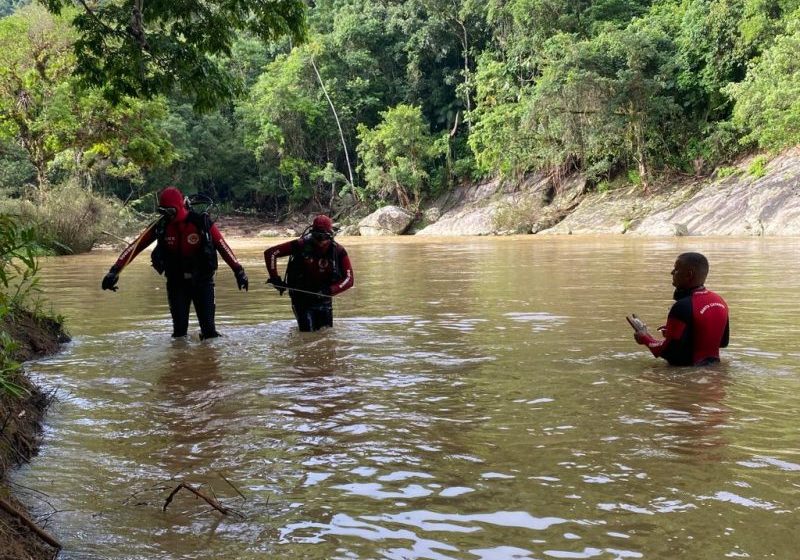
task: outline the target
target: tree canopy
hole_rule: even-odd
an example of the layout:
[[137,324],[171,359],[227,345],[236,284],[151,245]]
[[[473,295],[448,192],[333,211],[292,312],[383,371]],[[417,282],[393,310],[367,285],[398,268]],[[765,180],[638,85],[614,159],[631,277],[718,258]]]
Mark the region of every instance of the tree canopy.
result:
[[306,7],[300,0],[153,3],[137,0],[90,2],[45,1],[50,12],[6,0],[0,27],[0,152],[6,170],[0,182],[27,181],[40,185],[76,177],[88,187],[125,198],[143,196],[169,183],[210,194],[233,206],[282,214],[296,208],[328,210],[343,198],[368,207],[392,202],[416,209],[429,197],[462,183],[496,175],[516,180],[536,170],[583,173],[591,188],[618,179],[650,188],[664,172],[706,173],[751,149],[776,151],[800,142],[796,53],[800,47],[800,0],[401,0],[379,3],[363,0],[320,0]]
[[[300,0],[255,0],[239,1],[217,0],[186,0],[170,2],[146,2],[142,0],[114,0],[106,2],[87,2],[80,0],[81,9],[71,18],[79,38],[73,43],[77,61],[77,73],[91,86],[102,87],[111,100],[116,101],[125,96],[151,97],[171,93],[176,89],[191,97],[196,107],[209,110],[237,94],[239,84],[235,76],[217,57],[230,57],[234,43],[239,33],[247,33],[267,43],[286,35],[299,42],[304,34],[304,3]],[[56,15],[74,4],[71,0],[43,0],[43,4]]]

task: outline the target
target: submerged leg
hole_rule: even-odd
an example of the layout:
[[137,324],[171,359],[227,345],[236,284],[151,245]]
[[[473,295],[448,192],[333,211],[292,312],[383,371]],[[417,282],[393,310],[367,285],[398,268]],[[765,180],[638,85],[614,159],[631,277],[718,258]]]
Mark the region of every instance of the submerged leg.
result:
[[316,331],[320,329],[333,326],[333,311],[331,306],[322,306],[312,309],[312,330]]

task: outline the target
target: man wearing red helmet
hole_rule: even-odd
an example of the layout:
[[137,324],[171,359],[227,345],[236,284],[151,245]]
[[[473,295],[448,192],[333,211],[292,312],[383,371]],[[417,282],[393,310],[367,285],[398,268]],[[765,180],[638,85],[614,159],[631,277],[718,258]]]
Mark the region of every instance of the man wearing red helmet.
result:
[[[290,295],[292,306],[300,331],[315,331],[333,324],[332,297],[352,287],[354,282],[352,267],[346,250],[333,240],[335,234],[332,221],[327,215],[317,215],[312,224],[300,238],[271,247],[264,252],[264,256],[269,277],[269,281],[281,294],[288,289]],[[289,256],[285,280],[280,277],[277,270],[277,258]]]
[[156,240],[157,244],[151,255],[152,264],[159,274],[165,274],[167,281],[167,295],[173,323],[173,338],[187,335],[190,307],[193,302],[201,331],[201,340],[220,336],[215,327],[215,310],[214,277],[218,265],[217,254],[218,252],[234,272],[238,288],[248,291],[249,283],[246,273],[220,232],[207,213],[200,214],[189,209],[180,190],[175,187],[167,187],[159,195],[159,212],[164,216],[143,231],[136,240],[125,249],[103,279],[101,289],[116,291],[119,274],[138,254]]

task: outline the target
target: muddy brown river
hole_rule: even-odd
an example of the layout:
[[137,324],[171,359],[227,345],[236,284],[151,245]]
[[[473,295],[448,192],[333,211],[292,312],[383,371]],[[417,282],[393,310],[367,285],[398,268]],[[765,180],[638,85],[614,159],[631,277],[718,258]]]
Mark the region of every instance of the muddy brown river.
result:
[[[65,547],[61,559],[462,559],[795,558],[800,548],[797,522],[800,505],[800,349],[797,340],[800,299],[800,239],[545,237],[342,240],[353,260],[356,287],[335,299],[335,328],[317,333],[298,333],[287,300],[266,285],[262,251],[271,240],[234,240],[233,246],[252,279],[250,293],[238,293],[231,271],[221,270],[217,279],[217,321],[224,338],[200,342],[193,316],[188,340],[172,340],[164,284],[143,255],[123,272],[118,293],[101,292],[100,280],[116,256],[110,252],[44,260],[41,285],[54,310],[64,315],[74,340],[60,354],[25,365],[28,373],[60,398],[47,415],[42,453],[12,477],[20,495]],[[634,343],[624,315],[635,311],[653,327],[661,325],[671,302],[670,270],[677,254],[688,249],[704,252],[712,263],[707,287],[721,294],[731,307],[731,342],[719,366],[696,369],[671,368]],[[181,481],[193,485],[235,512],[225,517],[184,489],[163,512],[166,497]]]

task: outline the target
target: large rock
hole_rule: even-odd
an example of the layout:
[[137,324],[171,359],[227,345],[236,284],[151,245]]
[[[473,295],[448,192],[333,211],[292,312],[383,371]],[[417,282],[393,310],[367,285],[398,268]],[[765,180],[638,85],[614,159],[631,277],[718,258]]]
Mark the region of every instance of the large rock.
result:
[[654,213],[644,219],[634,230],[639,235],[659,235],[670,229],[674,229],[674,224],[684,224],[689,235],[800,235],[800,150],[794,149],[771,161],[766,168],[766,175],[758,179],[747,173],[745,162],[739,174],[720,180],[708,182],[689,200],[675,207]]
[[722,179],[708,179],[692,178],[679,185],[665,185],[645,195],[637,188],[621,189],[603,193],[590,193],[582,197],[578,206],[563,221],[541,233],[552,234],[586,234],[609,233],[651,236],[719,235],[800,235],[800,147],[786,152],[768,163],[764,177],[756,178],[748,172],[750,161],[741,161],[735,173]]
[[501,191],[500,181],[493,180],[483,183],[457,188],[441,197],[432,208],[427,210],[425,214],[425,221],[430,223],[418,231],[415,235],[430,236],[473,235],[486,235],[495,233],[494,217],[496,210],[498,195]]
[[416,235],[441,236],[511,234],[537,232],[562,220],[568,211],[574,208],[585,187],[584,178],[577,176],[558,182],[548,173],[541,172],[532,175],[522,183],[503,182],[495,180],[475,185],[462,186],[447,193],[434,206],[443,210],[439,219],[418,231]]
[[413,220],[413,214],[397,206],[386,206],[377,210],[360,221],[358,225],[358,229],[361,236],[382,236],[399,235],[405,232]]
[[[640,187],[630,187],[601,193],[593,192],[583,195],[578,201],[577,207],[571,208],[566,217],[555,225],[539,232],[542,234],[619,234],[628,233],[635,229],[644,217],[656,212],[675,207],[677,200],[684,200],[690,197],[697,189],[696,185],[687,185],[678,190],[642,196]],[[671,236],[676,234],[676,225],[665,220],[655,235]]]
[[343,236],[356,236],[360,235],[359,228],[357,224],[352,224],[341,227],[336,235]]

